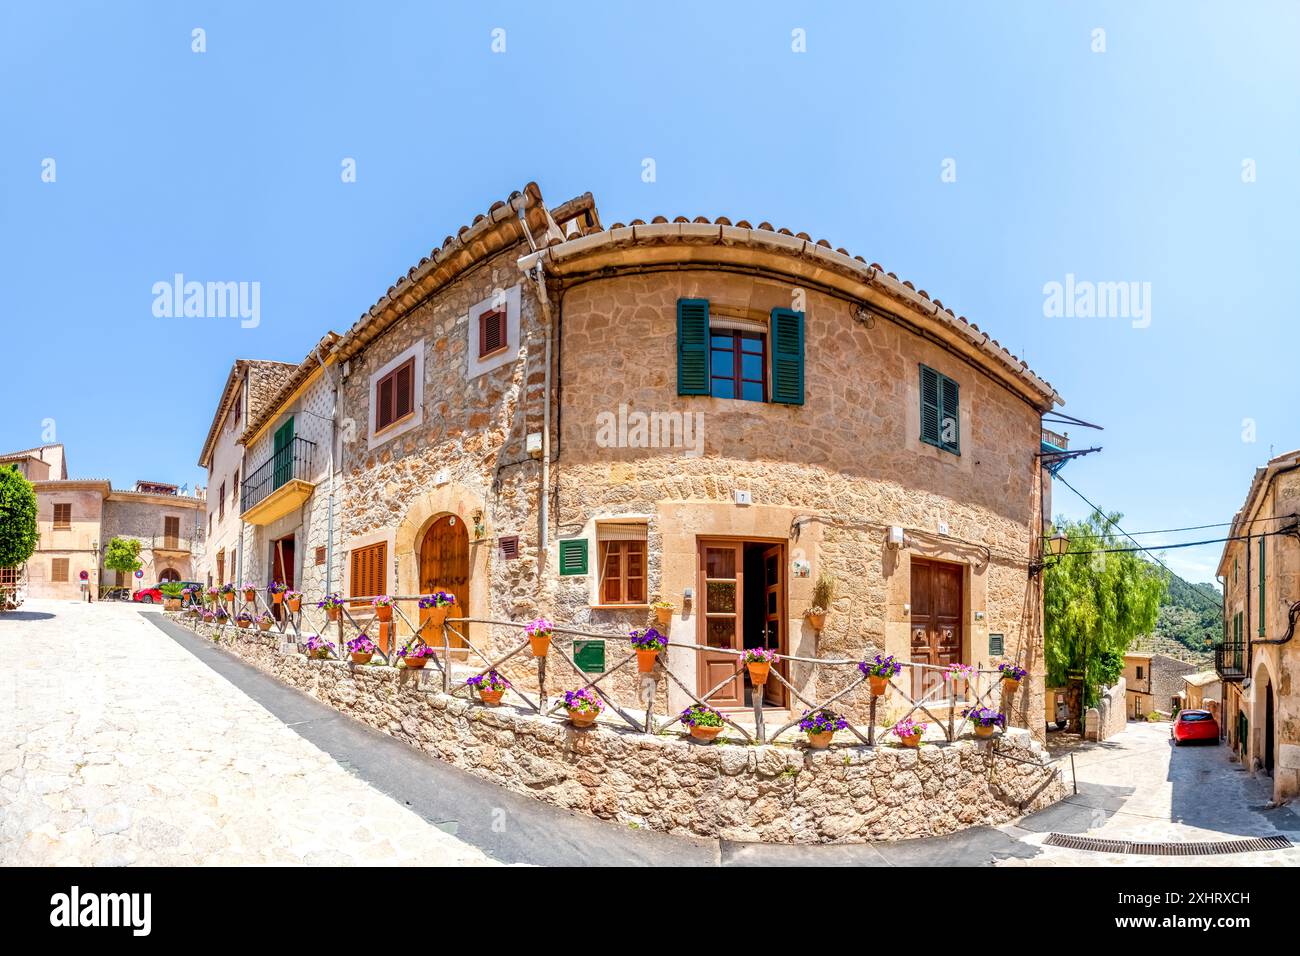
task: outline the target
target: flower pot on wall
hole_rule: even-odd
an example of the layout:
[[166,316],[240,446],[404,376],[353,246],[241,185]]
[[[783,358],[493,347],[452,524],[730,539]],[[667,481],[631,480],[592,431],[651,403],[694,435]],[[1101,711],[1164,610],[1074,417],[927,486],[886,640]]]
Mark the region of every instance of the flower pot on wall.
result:
[[1015,679],[1007,678],[1002,679],[1002,689],[1005,695],[1013,695],[1018,689],[1020,685],[1020,681]]
[[912,735],[904,737],[900,736],[899,741],[904,747],[913,748],[918,748],[920,744],[922,735],[919,732]]
[[443,626],[448,616],[451,609],[451,605],[442,605],[428,608],[426,623],[435,627],[439,627]]
[[393,612],[392,605],[379,605],[375,607],[375,615],[377,620],[382,623],[392,622]]
[[549,651],[550,635],[529,636],[530,649],[533,657],[546,657]]
[[750,662],[746,665],[752,683],[757,686],[765,685],[770,675],[771,664],[767,662]]
[[598,712],[592,711],[568,710],[569,720],[577,727],[590,727],[595,723],[598,716]]
[[341,608],[337,607],[328,607],[326,610],[327,617],[329,621],[338,621],[341,613]]
[[883,696],[887,693],[889,685],[889,680],[886,676],[870,675],[868,679],[870,692],[872,696],[878,697]]
[[809,744],[812,749],[827,749],[830,745],[833,735],[833,730],[820,733],[808,733],[808,738]]
[[674,612],[674,608],[656,608],[655,611],[657,622],[661,625],[667,626],[671,624]]
[[256,603],[257,589],[248,588],[243,591],[243,598],[246,603]]
[[369,664],[373,657],[373,653],[353,653],[350,655],[351,661],[355,664],[362,665]]
[[690,730],[690,736],[695,739],[705,743],[714,741],[724,728],[721,726],[692,726]]
[[416,658],[409,657],[405,658],[405,667],[416,669],[423,669],[426,665],[429,658],[423,657]]
[[289,611],[293,613],[299,613],[301,606],[301,596],[290,597],[287,602]]
[[268,621],[259,621],[259,628],[262,632],[266,632],[270,630],[272,626],[272,622]]
[[494,690],[487,688],[482,688],[479,692],[481,699],[485,705],[495,707],[500,705],[504,690]]
[[647,650],[637,649],[636,652],[638,673],[647,674],[653,671],[659,652],[655,650]]
[[983,739],[991,738],[994,734],[996,727],[992,724],[985,726],[979,725],[975,725],[974,729],[976,737]]
[[814,630],[821,631],[824,629],[827,615],[824,613],[819,614],[808,614],[807,619]]
[[272,592],[272,600],[274,604],[281,604],[283,601],[283,592]]

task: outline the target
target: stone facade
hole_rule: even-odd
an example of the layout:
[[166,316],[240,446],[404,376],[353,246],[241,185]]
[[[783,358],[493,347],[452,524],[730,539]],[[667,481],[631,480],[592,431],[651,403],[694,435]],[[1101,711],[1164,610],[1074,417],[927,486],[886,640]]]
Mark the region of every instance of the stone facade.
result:
[[278,638],[177,619],[269,674],[360,721],[445,761],[516,792],[598,818],[684,836],[776,843],[855,843],[940,835],[971,826],[1001,824],[1055,802],[1064,795],[1064,779],[1029,732],[1015,729],[999,737],[997,750],[1014,760],[993,757],[991,743],[967,739],[914,751],[892,746],[836,746],[826,752],[788,745],[743,746],[719,743],[703,747],[677,734],[649,736],[603,725],[585,731],[511,707],[489,708],[438,692],[431,673],[329,661],[308,661],[303,654],[281,650]]
[[1127,712],[1130,717],[1141,719],[1154,712],[1168,717],[1176,709],[1175,702],[1181,700],[1184,676],[1197,672],[1197,665],[1162,654],[1142,652],[1128,652],[1125,656],[1124,680],[1127,686],[1126,699]]
[[1085,721],[1085,737],[1090,740],[1105,740],[1124,730],[1127,724],[1126,709],[1126,681],[1122,676],[1114,685],[1101,688],[1097,705],[1088,709]]

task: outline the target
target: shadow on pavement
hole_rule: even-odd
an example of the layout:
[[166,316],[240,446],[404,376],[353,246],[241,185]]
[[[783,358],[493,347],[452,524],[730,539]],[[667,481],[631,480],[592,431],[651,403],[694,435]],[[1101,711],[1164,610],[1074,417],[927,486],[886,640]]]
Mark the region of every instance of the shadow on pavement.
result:
[[55,618],[56,614],[45,612],[14,610],[0,613],[0,621],[12,620],[19,621],[30,621],[47,620]]

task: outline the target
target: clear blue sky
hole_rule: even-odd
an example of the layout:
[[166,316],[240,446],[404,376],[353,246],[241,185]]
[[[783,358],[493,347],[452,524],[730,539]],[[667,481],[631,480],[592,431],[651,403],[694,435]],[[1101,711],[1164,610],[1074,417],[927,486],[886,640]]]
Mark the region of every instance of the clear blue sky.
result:
[[[196,462],[216,396],[236,356],[297,361],[325,329],[345,330],[405,270],[493,201],[535,179],[551,203],[591,189],[606,222],[678,214],[771,220],[882,263],[979,324],[1057,386],[1071,414],[1105,425],[1103,453],[1068,465],[1064,476],[1135,531],[1229,520],[1257,464],[1300,443],[1294,388],[1300,246],[1294,217],[1300,206],[1300,6],[1289,4],[694,3],[6,3],[0,14],[0,282],[4,295],[1,449],[35,446],[51,417],[76,475],[202,482]],[[151,286],[180,272],[192,279],[261,282],[261,325],[241,330],[236,319],[154,318]],[[1151,325],[1139,330],[1127,319],[1044,318],[1044,285],[1070,273],[1082,280],[1150,282]],[[1171,565],[1194,580],[1210,577],[1219,547],[1169,553]],[[1087,509],[1058,486],[1058,510],[1079,517]],[[357,183],[340,182],[343,158],[356,159]],[[207,53],[191,52],[193,28],[206,30]],[[794,29],[806,30],[806,53],[791,51]],[[645,157],[656,160],[656,182],[641,181]],[[55,183],[41,182],[44,159],[55,159]],[[505,29],[505,53],[492,52],[493,29]],[[1105,29],[1105,53],[1092,52],[1094,28]],[[940,181],[947,158],[956,161],[956,182]],[[1245,418],[1255,420],[1256,442],[1241,440]],[[1245,159],[1255,161],[1256,182],[1241,181]],[[1071,428],[1076,445],[1094,436]]]

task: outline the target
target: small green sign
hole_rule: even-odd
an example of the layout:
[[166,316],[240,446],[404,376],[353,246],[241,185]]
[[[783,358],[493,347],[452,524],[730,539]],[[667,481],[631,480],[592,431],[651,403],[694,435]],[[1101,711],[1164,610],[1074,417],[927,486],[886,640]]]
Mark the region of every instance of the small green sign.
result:
[[606,650],[606,641],[598,639],[592,640],[575,640],[573,646],[575,663],[581,671],[591,674],[599,674],[605,672]]

